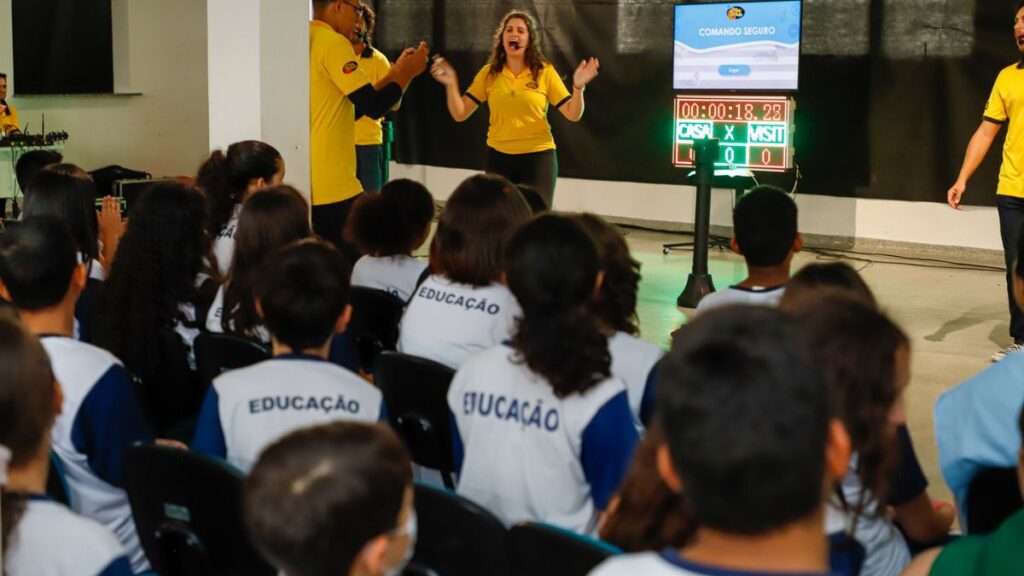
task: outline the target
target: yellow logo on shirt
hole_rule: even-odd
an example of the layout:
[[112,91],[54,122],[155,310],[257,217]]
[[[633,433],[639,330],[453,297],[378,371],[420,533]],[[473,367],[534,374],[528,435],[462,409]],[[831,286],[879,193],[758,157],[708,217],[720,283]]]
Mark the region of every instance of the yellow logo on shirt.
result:
[[531,90],[535,90],[539,88],[539,86],[536,82],[532,81],[526,84],[526,88]]
[[350,61],[344,65],[343,70],[344,74],[350,74],[354,72],[358,67],[358,63],[354,61]]

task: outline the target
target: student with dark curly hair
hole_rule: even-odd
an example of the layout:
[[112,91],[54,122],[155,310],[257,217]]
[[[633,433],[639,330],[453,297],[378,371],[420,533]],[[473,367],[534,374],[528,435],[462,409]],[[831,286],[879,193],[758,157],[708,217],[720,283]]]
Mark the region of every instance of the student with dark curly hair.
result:
[[596,533],[598,520],[625,474],[638,439],[623,382],[611,376],[607,339],[591,307],[594,291],[600,287],[600,265],[593,241],[572,218],[546,214],[524,225],[512,238],[507,249],[507,275],[510,289],[522,306],[523,313],[511,341],[471,357],[456,374],[448,394],[448,404],[455,418],[455,453],[460,472],[458,492],[488,508],[509,525],[522,520],[541,521],[582,533]]
[[355,263],[352,274],[352,284],[387,291],[405,302],[410,298],[427,267],[427,261],[413,258],[412,253],[426,242],[434,214],[433,197],[427,188],[418,182],[406,179],[392,180],[384,185],[379,194],[363,194],[356,202],[349,220],[350,233],[356,245],[364,255]]

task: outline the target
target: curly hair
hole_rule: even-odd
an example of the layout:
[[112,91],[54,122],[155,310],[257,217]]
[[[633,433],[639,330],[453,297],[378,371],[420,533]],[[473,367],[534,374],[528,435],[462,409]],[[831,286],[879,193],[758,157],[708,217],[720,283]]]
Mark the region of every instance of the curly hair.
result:
[[557,397],[564,398],[574,393],[583,393],[609,377],[611,361],[606,338],[590,306],[599,273],[597,251],[591,239],[575,221],[565,216],[544,215],[522,226],[510,240],[507,250],[507,272],[509,288],[524,310],[511,341],[521,358],[531,370],[547,379]]
[[853,448],[858,456],[856,473],[864,488],[860,502],[851,503],[851,511],[860,517],[872,502],[884,502],[889,470],[895,459],[894,429],[890,424],[890,413],[903,392],[899,376],[900,356],[909,352],[910,344],[908,337],[891,319],[861,298],[835,291],[823,291],[820,295],[803,299],[787,309],[804,332],[826,380],[831,387],[836,404],[834,410],[849,432]]
[[101,344],[121,359],[129,370],[145,380],[147,375],[160,374],[162,369],[158,333],[179,323],[199,328],[201,319],[190,323],[179,308],[182,303],[197,304],[200,299],[196,281],[211,256],[211,244],[204,228],[207,218],[207,206],[202,193],[195,188],[175,182],[164,182],[153,185],[144,192],[130,211],[127,227],[100,298],[98,314],[102,322]]
[[593,305],[595,311],[608,328],[634,335],[639,334],[639,322],[636,310],[640,279],[640,262],[632,257],[629,248],[620,232],[601,218],[592,214],[580,214],[575,217],[577,221],[592,238],[596,245],[604,276],[604,280],[597,298]]
[[519,19],[525,21],[529,34],[529,42],[525,49],[525,54],[524,58],[534,80],[537,81],[544,66],[550,64],[540,48],[541,40],[539,34],[539,29],[536,19],[527,12],[519,10],[513,10],[504,15],[494,34],[492,51],[488,64],[490,68],[489,76],[494,77],[501,73],[507,61],[507,54],[503,41],[503,33],[509,22],[514,19]]
[[262,323],[256,310],[254,291],[261,267],[271,253],[282,247],[312,235],[309,222],[309,208],[305,200],[297,190],[289,186],[278,186],[260,190],[245,199],[239,218],[234,253],[224,288],[223,309],[221,324],[224,331],[250,336],[255,335],[255,329]]

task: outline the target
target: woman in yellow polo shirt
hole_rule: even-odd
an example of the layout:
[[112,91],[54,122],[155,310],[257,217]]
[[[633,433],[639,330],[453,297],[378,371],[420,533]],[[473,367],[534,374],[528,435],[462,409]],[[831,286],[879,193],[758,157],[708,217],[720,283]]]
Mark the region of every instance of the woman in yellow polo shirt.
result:
[[595,57],[582,61],[573,74],[573,90],[571,94],[550,63],[541,52],[537,23],[530,14],[514,10],[505,15],[496,31],[490,60],[478,73],[464,95],[460,94],[457,73],[443,58],[436,58],[430,72],[436,80],[445,86],[448,111],[456,122],[463,122],[483,103],[487,102],[490,109],[490,123],[487,140],[488,150],[487,171],[505,176],[513,182],[532,185],[551,207],[557,176],[557,161],[556,148],[547,118],[548,106],[555,106],[569,121],[578,122],[584,113],[584,87],[598,75],[599,63]]

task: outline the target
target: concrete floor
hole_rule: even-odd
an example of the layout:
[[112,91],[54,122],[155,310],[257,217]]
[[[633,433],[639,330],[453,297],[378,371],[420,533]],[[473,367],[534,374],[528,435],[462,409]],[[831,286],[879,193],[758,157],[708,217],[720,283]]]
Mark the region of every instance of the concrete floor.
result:
[[[941,393],[988,366],[991,353],[1010,344],[1004,273],[995,271],[955,270],[897,264],[850,261],[871,287],[883,308],[901,325],[913,342],[912,378],[906,394],[909,427],[922,465],[931,483],[929,491],[934,498],[952,500],[940,473],[934,436],[932,413],[935,401]],[[661,243],[688,240],[685,236],[626,228],[625,232],[634,255],[643,264],[638,311],[643,339],[667,348],[670,332],[684,322],[691,311],[677,308],[676,301],[692,265],[692,252],[675,251],[666,256],[662,254]],[[712,248],[709,268],[717,287],[722,288],[742,280],[747,272],[740,256]],[[806,252],[797,255],[793,271],[821,257]]]

